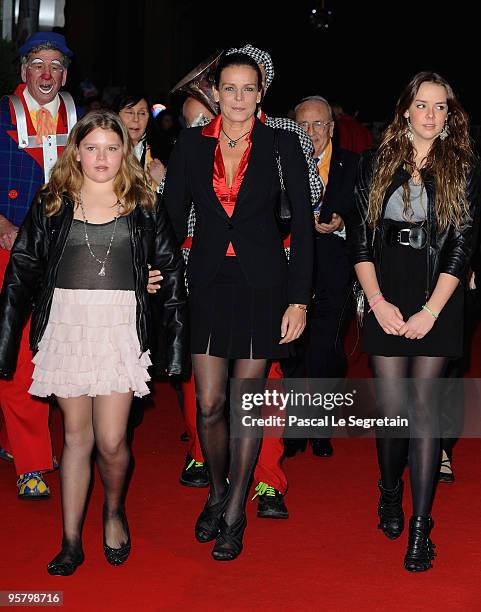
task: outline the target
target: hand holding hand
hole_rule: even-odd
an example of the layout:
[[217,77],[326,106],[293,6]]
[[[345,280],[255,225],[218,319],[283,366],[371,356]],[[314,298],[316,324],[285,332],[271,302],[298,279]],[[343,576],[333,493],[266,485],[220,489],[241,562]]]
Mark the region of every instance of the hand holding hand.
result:
[[405,322],[399,309],[394,305],[385,300],[381,300],[375,305],[373,312],[379,324],[385,333],[392,335],[399,335],[399,331]]
[[431,330],[436,320],[430,313],[422,310],[410,317],[399,330],[398,332],[400,336],[402,335],[409,339],[421,339]]

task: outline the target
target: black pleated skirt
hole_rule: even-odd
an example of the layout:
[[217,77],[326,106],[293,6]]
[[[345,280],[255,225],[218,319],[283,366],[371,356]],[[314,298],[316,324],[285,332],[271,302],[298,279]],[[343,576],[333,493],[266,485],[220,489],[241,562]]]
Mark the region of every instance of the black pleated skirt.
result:
[[[395,356],[429,356],[460,357],[463,353],[464,290],[460,284],[443,309],[430,332],[423,339],[417,340],[386,334],[379,325],[373,313],[367,313],[369,307],[367,303],[364,317],[363,350],[370,355]],[[385,299],[399,308],[405,321],[419,310],[426,301],[427,248],[418,249],[398,244],[390,246],[384,243],[382,249],[382,267],[379,281],[381,290]],[[400,228],[412,227],[409,223],[389,221]]]
[[232,359],[254,358],[279,359],[289,356],[289,345],[279,345],[281,320],[287,306],[287,291],[285,286],[264,289],[254,288],[249,285],[236,257],[225,257],[220,269],[212,283],[207,287],[189,288],[189,298],[191,322],[191,353],[196,354],[205,354]]

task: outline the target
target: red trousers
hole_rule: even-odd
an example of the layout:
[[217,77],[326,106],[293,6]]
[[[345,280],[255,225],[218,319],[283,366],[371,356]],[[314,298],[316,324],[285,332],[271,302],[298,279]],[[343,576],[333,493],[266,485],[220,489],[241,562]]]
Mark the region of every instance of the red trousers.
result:
[[[256,483],[264,482],[285,494],[287,487],[287,479],[280,463],[284,448],[282,434],[281,430],[277,438],[271,437],[267,437],[263,439],[257,463],[255,468],[254,477]],[[190,381],[183,384],[184,404],[184,415],[186,427],[189,436],[190,444],[189,453],[196,461],[204,461],[197,433],[196,424],[196,403],[194,377],[193,374]],[[268,377],[272,379],[279,379],[283,377],[280,367],[278,362],[273,362]]]
[[[29,346],[29,338],[30,320],[26,326],[22,335],[16,371],[12,380],[0,380],[0,406],[3,412],[5,427],[0,430],[0,446],[13,455],[17,474],[36,471],[46,471],[53,469],[52,458],[52,451],[49,427],[49,404],[44,401],[33,399],[28,392],[32,379],[33,368],[32,355]],[[3,279],[4,273],[9,260],[9,251],[0,248],[0,278]]]

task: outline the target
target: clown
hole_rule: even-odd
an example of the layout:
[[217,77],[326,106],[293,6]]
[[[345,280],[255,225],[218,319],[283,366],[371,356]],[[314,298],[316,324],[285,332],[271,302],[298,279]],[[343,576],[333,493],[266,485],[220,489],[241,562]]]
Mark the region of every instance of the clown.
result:
[[[66,144],[69,131],[77,121],[76,109],[71,95],[59,90],[66,82],[69,63],[73,54],[61,34],[50,32],[36,32],[20,48],[22,82],[12,95],[3,97],[0,103],[0,272],[3,276],[17,232],[38,189],[48,180],[51,170]],[[34,399],[28,393],[33,369],[32,356],[28,343],[29,329],[28,323],[24,330],[16,372],[12,380],[0,380],[0,405],[4,414],[5,427],[0,433],[0,457],[14,462],[18,476],[18,496],[24,499],[36,499],[50,496],[50,491],[41,474],[54,468],[48,423],[49,405]]]

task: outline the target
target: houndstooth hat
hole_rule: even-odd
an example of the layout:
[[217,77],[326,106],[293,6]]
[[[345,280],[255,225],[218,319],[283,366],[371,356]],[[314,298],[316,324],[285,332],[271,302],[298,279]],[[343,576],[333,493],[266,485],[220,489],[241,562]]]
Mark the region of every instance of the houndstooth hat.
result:
[[226,56],[235,53],[242,53],[247,55],[259,64],[262,64],[264,68],[266,77],[266,88],[270,86],[274,78],[274,68],[271,55],[267,52],[254,47],[250,44],[246,44],[241,48],[231,48],[226,51]]

